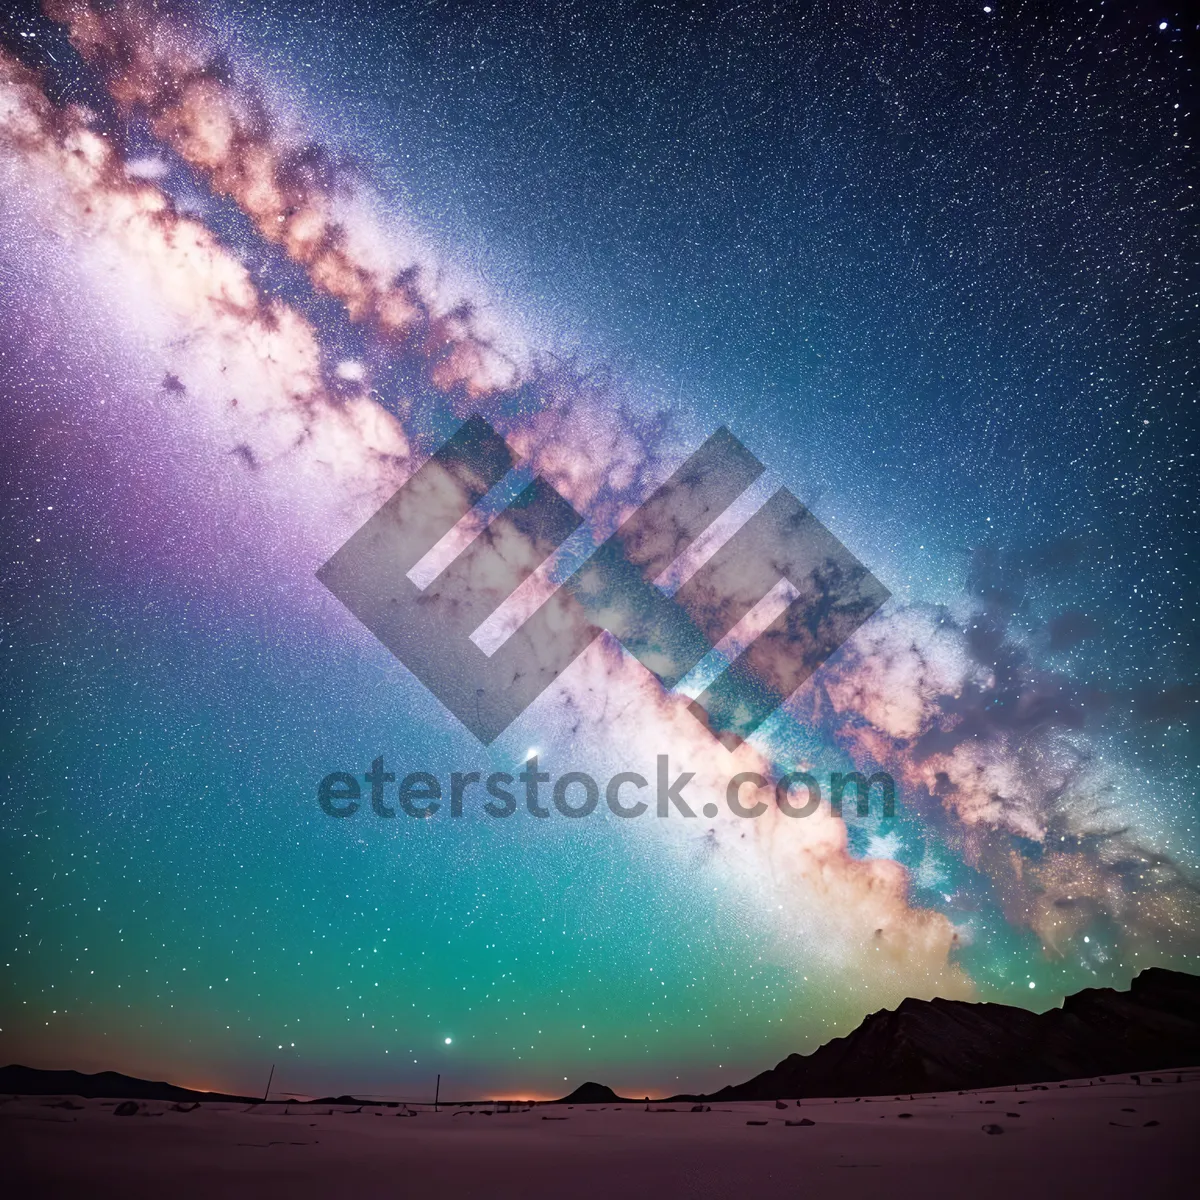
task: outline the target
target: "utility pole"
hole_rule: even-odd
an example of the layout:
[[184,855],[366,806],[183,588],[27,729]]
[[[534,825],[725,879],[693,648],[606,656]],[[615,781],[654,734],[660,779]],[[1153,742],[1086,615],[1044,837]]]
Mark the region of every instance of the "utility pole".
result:
[[272,1080],[273,1080],[273,1073],[275,1068],[275,1064],[272,1064],[268,1081],[265,1092],[264,1093],[263,1102],[266,1102],[268,1098]]
[[435,1089],[435,1112],[438,1112],[438,1101],[440,1094],[440,1072],[437,1077],[437,1081]]

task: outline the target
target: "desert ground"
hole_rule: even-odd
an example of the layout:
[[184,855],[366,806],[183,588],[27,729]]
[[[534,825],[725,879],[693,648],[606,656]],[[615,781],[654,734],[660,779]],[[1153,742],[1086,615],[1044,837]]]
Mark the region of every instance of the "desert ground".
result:
[[1182,1197],[1193,1193],[1200,1170],[1200,1070],[1047,1085],[910,1097],[713,1104],[696,1113],[690,1103],[575,1105],[428,1107],[203,1104],[188,1111],[167,1102],[139,1102],[136,1115],[117,1117],[115,1101],[44,1097],[0,1097],[0,1148],[11,1196],[92,1198],[327,1197],[468,1196],[605,1198],[622,1196],[767,1198],[833,1196],[841,1200],[882,1195],[967,1198]]

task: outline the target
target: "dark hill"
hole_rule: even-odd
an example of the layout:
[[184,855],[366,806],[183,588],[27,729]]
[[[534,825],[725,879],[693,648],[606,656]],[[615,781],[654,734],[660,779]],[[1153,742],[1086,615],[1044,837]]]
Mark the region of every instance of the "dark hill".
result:
[[633,1103],[629,1099],[618,1096],[607,1086],[593,1082],[585,1082],[569,1095],[553,1103],[584,1104]]
[[66,1095],[84,1098],[142,1099],[178,1101],[201,1101],[254,1102],[246,1097],[192,1090],[162,1082],[148,1081],[110,1071],[93,1074],[86,1074],[71,1070],[44,1070],[17,1065],[0,1068],[0,1092],[21,1095]]
[[773,1068],[744,1083],[725,1087],[707,1099],[723,1101],[873,1095],[960,1090],[1200,1065],[1200,977],[1159,968],[1143,970],[1126,993],[1107,988],[1085,990],[1066,998],[1062,1006],[1040,1014],[1003,1004],[905,999],[896,1009],[873,1012],[850,1035],[832,1040],[808,1056],[792,1054]]

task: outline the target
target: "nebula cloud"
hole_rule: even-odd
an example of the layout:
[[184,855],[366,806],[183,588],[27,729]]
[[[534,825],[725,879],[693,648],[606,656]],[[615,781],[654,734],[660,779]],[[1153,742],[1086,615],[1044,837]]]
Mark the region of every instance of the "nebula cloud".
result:
[[46,14],[65,25],[80,56],[99,71],[123,115],[145,119],[157,137],[206,178],[213,191],[236,201],[265,239],[276,244],[307,271],[315,287],[342,302],[352,320],[368,324],[382,337],[412,347],[426,363],[433,384],[469,403],[516,384],[518,367],[483,331],[469,303],[448,301],[419,259],[379,266],[379,250],[389,243],[360,220],[351,225],[338,210],[338,199],[349,187],[342,168],[325,149],[315,144],[290,142],[260,96],[237,77],[198,24],[182,7],[125,0],[111,6],[48,0]]

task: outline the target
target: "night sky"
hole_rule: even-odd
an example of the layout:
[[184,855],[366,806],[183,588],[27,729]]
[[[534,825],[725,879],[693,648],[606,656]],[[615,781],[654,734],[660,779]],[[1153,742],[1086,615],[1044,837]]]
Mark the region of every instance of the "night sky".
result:
[[[132,1073],[223,1090],[275,1089],[423,1098],[440,1072],[443,1096],[558,1095],[591,1078],[634,1096],[735,1083],[912,995],[998,1000],[1042,1009],[1084,986],[1123,986],[1146,965],[1200,970],[1197,523],[1196,31],[1176,8],[1149,4],[417,4],[413,5],[53,3],[0,17],[0,564],[0,1062]],[[721,747],[614,642],[599,642],[489,747],[482,746],[317,582],[315,571],[467,416],[481,412],[587,519],[563,556],[578,559],[722,424],[767,465],[740,518],[784,485],[892,592],[889,602],[735,755]],[[897,781],[896,816],[620,819],[491,818],[469,802],[462,817],[330,819],[316,802],[330,771],[517,771],[534,749],[544,770],[654,774],[657,755],[696,773],[694,809],[736,770],[888,771]]]

